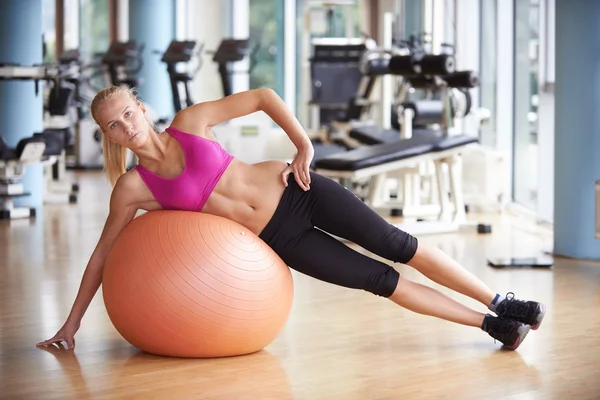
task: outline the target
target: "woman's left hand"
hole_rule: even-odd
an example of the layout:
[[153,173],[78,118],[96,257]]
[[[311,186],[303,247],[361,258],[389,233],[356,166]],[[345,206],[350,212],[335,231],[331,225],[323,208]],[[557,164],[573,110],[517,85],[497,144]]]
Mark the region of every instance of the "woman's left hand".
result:
[[310,190],[310,185],[311,181],[310,174],[310,168],[314,155],[314,150],[311,143],[309,145],[301,147],[298,152],[292,163],[285,168],[281,175],[284,184],[287,188],[288,182],[288,174],[293,173],[296,181],[301,188],[305,191]]

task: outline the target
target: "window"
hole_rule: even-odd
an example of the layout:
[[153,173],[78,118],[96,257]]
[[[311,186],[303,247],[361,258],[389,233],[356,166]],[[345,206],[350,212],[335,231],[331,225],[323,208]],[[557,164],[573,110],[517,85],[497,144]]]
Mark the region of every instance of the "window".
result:
[[[80,0],[80,4],[79,13],[80,17],[79,32],[79,50],[82,56],[82,60],[84,64],[101,61],[97,55],[105,53],[109,47],[110,42],[109,25],[109,7],[108,0]],[[105,76],[96,73],[89,83],[91,84],[92,90],[99,90],[106,86]]]
[[70,50],[79,48],[79,0],[64,0],[64,50]]
[[514,164],[513,195],[515,202],[533,210],[537,209],[539,147],[538,146],[538,83],[539,61],[539,0],[515,0],[514,7],[515,23],[514,54]]
[[497,144],[496,131],[496,122],[497,106],[496,108],[497,90],[497,25],[496,10],[497,4],[497,0],[481,0],[480,5],[480,33],[481,37],[480,54],[480,106],[490,111],[490,120],[480,129],[480,141],[482,145],[489,146],[494,148]]
[[110,40],[109,29],[109,9],[108,0],[80,0],[79,48],[82,54],[86,55],[91,58],[96,53],[104,53],[108,49]]
[[55,0],[42,0],[42,29],[44,44],[44,48],[43,63],[49,63],[55,60],[56,39],[55,30]]
[[249,89],[265,87],[273,88],[282,98],[284,96],[283,89],[284,34],[284,17],[283,0],[249,0],[249,35],[252,51],[250,60]]
[[[425,9],[424,1],[405,1],[401,3],[402,7],[401,12],[405,17],[402,22],[404,29],[401,39],[407,39],[411,36],[414,36],[422,40],[423,33],[425,30],[424,22],[425,16]],[[426,34],[431,35],[431,30]],[[429,5],[433,8],[433,3]]]

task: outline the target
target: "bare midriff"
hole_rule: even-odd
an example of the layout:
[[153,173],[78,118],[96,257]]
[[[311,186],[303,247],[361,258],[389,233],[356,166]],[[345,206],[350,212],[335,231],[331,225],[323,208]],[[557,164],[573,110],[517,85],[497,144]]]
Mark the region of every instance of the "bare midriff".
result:
[[[269,161],[253,164],[249,164],[237,159],[233,159],[215,187],[201,212],[217,215],[239,223],[257,235],[259,235],[270,220],[276,209],[285,188],[281,175],[287,165],[284,161]],[[138,176],[141,191],[137,208],[147,211],[162,209]]]
[[285,188],[281,175],[287,164],[280,161],[269,161],[253,164],[248,164],[234,158],[222,176],[208,200],[202,212],[218,215],[239,223],[254,233],[259,235],[270,220],[276,209]]

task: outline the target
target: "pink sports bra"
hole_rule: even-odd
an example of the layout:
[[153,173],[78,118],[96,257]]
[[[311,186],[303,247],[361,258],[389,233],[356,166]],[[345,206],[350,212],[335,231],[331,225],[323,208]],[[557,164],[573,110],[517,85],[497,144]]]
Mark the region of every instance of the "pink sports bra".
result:
[[170,127],[165,130],[178,141],[184,153],[185,165],[183,172],[179,176],[172,178],[161,177],[138,164],[136,168],[140,176],[154,196],[164,209],[173,209],[191,211],[201,211],[206,203],[215,186],[233,158],[218,142],[194,135]]

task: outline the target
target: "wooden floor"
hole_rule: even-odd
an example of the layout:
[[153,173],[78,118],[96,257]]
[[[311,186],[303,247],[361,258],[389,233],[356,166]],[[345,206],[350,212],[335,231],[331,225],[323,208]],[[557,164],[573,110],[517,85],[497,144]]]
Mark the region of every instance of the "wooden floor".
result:
[[[109,188],[100,174],[86,173],[79,179],[82,190],[79,205],[49,205],[35,221],[0,222],[0,399],[375,399],[600,399],[600,263],[558,259],[553,270],[494,270],[486,266],[486,257],[535,255],[551,247],[551,236],[529,221],[509,216],[493,216],[493,235],[453,234],[420,238],[440,246],[497,291],[545,302],[550,310],[540,330],[531,332],[517,352],[501,351],[499,344],[482,331],[411,313],[371,294],[334,287],[294,273],[296,296],[291,316],[282,334],[263,351],[248,356],[208,360],[187,360],[163,358],[142,353],[121,339],[108,320],[99,291],[83,321],[75,351],[36,348],[35,343],[52,336],[65,320],[77,291],[81,275],[101,231],[106,216]],[[414,280],[439,288],[406,266],[398,266],[401,273]],[[483,305],[440,288],[443,292],[483,312]]]

